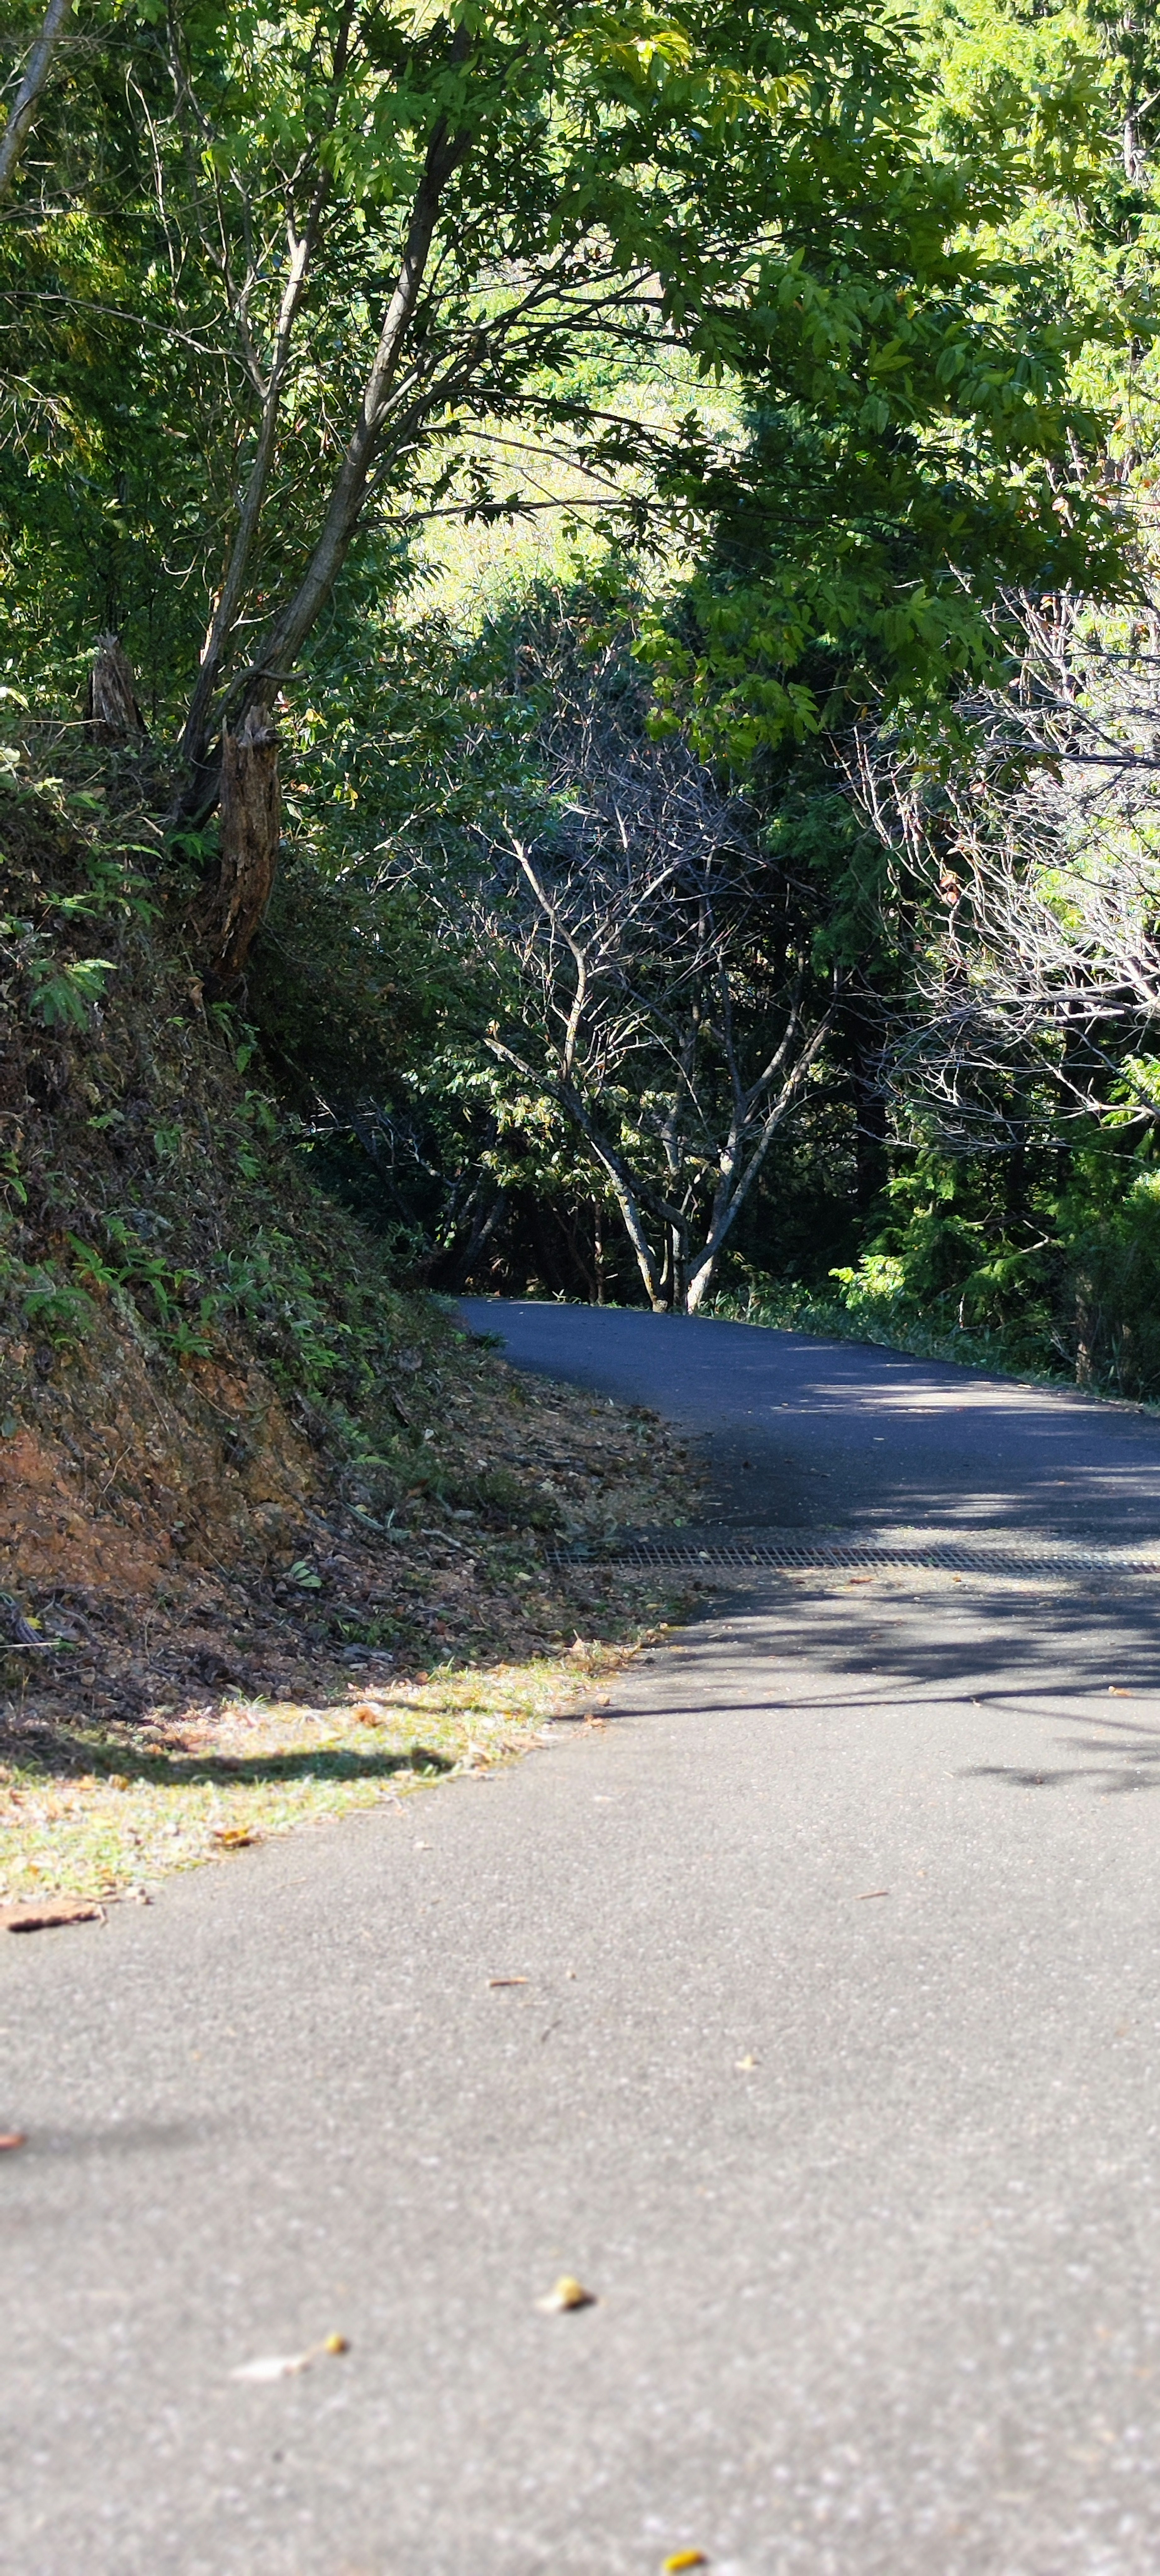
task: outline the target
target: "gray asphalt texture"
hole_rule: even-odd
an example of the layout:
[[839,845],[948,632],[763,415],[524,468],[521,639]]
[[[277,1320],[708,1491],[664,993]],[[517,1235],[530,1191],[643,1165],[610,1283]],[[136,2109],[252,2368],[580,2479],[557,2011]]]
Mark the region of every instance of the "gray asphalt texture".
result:
[[681,1422],[699,1444],[723,1526],[768,1524],[820,1533],[829,1527],[984,1528],[1010,1539],[1097,1533],[1110,1544],[1160,1536],[1160,1421],[1143,1413],[873,1347],[713,1320],[537,1303],[470,1300],[463,1307],[473,1329],[502,1337],[507,1355],[520,1366],[566,1377],[622,1401],[643,1403]]
[[[668,2554],[700,2548],[717,2576],[1146,2576],[1160,2563],[1160,1924],[1155,1847],[1160,1641],[1151,1583],[907,1573],[759,1576],[615,1686],[602,1728],[561,1720],[530,1760],[170,1881],[153,1907],[0,1945],[1,2121],[28,2129],[28,2146],[0,2159],[4,2239],[3,2568],[48,2576],[658,2576]],[[950,1519],[957,1461],[905,1399],[985,1400],[981,1382],[886,1355],[768,1336],[738,1377],[734,1328],[525,1309],[505,1317],[513,1343],[557,1331],[560,1370],[639,1396],[726,1444],[730,1410],[747,1409],[729,1507],[760,1473],[769,1517],[786,1526],[812,1499],[794,1468],[844,1458],[841,1516]],[[1160,1426],[1008,1389],[1001,1476],[994,1437],[971,1452],[1012,1526],[1070,1525],[1044,1488],[1044,1449],[1089,1512],[1148,1526]],[[351,2349],[270,2385],[234,2381],[239,2363],[314,2346],[335,2332]],[[742,1467],[780,1371],[784,1402],[815,1408]],[[598,2294],[583,2312],[545,2316],[536,2301],[567,2270]],[[864,1457],[862,1405],[886,1428],[891,1461]],[[707,1335],[709,1380],[689,1376]]]

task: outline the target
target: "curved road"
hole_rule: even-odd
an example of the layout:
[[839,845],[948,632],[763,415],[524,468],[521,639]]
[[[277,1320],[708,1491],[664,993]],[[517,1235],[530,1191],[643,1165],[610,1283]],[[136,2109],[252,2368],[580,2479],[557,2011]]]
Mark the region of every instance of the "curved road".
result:
[[1160,1539],[1160,1420],[1135,1411],[860,1344],[718,1321],[538,1303],[470,1300],[462,1308],[475,1330],[496,1333],[517,1365],[567,1377],[619,1399],[647,1403],[691,1432],[700,1443],[722,1522],[819,1531],[829,1527],[988,1528],[1009,1537],[1096,1534],[1109,1543]]
[[[1160,1906],[1156,1860],[1160,1647],[1152,1583],[883,1572],[747,1577],[715,1614],[631,1668],[600,1730],[557,1724],[550,1749],[490,1781],[468,1781],[170,1883],[152,1909],[2,1947],[0,2121],[28,2129],[29,2146],[0,2160],[5,2219],[2,2563],[32,2576],[658,2576],[668,2558],[699,2550],[717,2576],[1152,2576],[1160,2557]],[[500,1316],[514,1356],[662,1406],[704,1433],[728,1511],[783,1526],[817,1515],[810,1471],[827,1470],[826,1518],[1154,1531],[1160,1430],[1141,1419],[799,1337],[526,1307]],[[351,2348],[287,2379],[236,2381],[238,2363],[316,2346],[336,2332]],[[536,2301],[567,2270],[598,2295],[579,2313],[544,2315]]]

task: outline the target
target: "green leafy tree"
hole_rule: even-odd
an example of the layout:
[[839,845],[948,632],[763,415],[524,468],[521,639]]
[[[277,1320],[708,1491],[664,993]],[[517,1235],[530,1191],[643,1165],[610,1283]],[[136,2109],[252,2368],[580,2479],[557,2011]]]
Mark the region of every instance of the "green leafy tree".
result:
[[[486,513],[526,499],[497,435],[516,429],[616,470],[642,464],[642,431],[582,387],[585,350],[656,357],[677,343],[707,372],[729,372],[778,409],[756,467],[706,458],[692,422],[649,459],[674,509],[721,522],[723,555],[749,549],[756,509],[777,552],[769,486],[851,488],[851,535],[832,574],[819,561],[817,508],[753,614],[742,583],[722,576],[714,591],[720,652],[744,658],[762,724],[802,726],[818,689],[775,675],[811,646],[871,624],[880,651],[929,667],[955,632],[955,508],[929,505],[941,458],[926,459],[927,512],[885,576],[874,531],[905,520],[916,489],[915,445],[980,443],[987,533],[1022,565],[1044,520],[1042,460],[1065,450],[1057,387],[1063,354],[1049,334],[1016,352],[993,326],[994,281],[963,230],[1005,210],[1000,178],[930,154],[920,130],[920,83],[906,31],[888,9],[788,6],[759,14],[715,0],[624,7],[358,6],[342,0],[277,16],[188,0],[174,12],[105,13],[56,122],[42,118],[39,162],[18,207],[21,249],[34,263],[46,411],[26,416],[40,501],[54,489],[57,564],[76,530],[82,558],[145,550],[153,568],[146,622],[166,623],[155,590],[178,595],[166,691],[176,692],[199,605],[204,619],[198,672],[184,687],[182,745],[193,779],[188,810],[204,814],[217,789],[216,734],[270,708],[333,600],[354,544],[390,549],[426,511],[450,504]],[[1028,487],[1006,518],[993,504],[997,478],[1012,473]],[[28,289],[9,289],[27,334]]]

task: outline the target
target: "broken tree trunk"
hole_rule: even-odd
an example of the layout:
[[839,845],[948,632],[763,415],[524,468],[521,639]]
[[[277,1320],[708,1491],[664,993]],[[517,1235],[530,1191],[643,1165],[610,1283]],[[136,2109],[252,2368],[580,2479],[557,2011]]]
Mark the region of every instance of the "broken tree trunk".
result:
[[147,730],[137,702],[133,669],[115,632],[98,636],[88,684],[85,713],[99,740],[112,744],[146,736]]
[[224,733],[221,746],[220,863],[217,883],[203,921],[208,977],[220,994],[229,991],[240,979],[271,894],[276,870],[280,831],[277,732],[257,709],[251,710],[237,733]]

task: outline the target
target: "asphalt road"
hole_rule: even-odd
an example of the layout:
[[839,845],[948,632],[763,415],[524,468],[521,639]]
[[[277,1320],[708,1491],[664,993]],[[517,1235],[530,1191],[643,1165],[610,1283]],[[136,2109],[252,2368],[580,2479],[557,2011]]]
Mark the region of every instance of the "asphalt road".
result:
[[716,1321],[539,1303],[471,1300],[462,1309],[475,1329],[499,1334],[510,1358],[523,1367],[566,1376],[619,1399],[644,1403],[679,1421],[700,1445],[722,1522],[820,1531],[829,1526],[985,1527],[1010,1537],[1097,1532],[1110,1542],[1160,1536],[1160,1421],[1133,1411],[936,1362],[917,1361],[881,1348]]
[[[527,1763],[171,1881],[153,1907],[0,1947],[1,2120],[27,2129],[28,2146],[0,2159],[5,2218],[1,2565],[31,2576],[658,2576],[668,2555],[699,2548],[718,2576],[1153,2576],[1160,2554],[1160,1969],[1155,1845],[1160,1639],[1151,1585],[912,1574],[763,1576],[631,1671],[597,1729],[563,1721]],[[1160,1463],[1160,1432],[1129,1417],[1051,1410],[1052,1458],[1062,1473],[1146,1483]],[[854,1355],[895,1441],[890,1498],[934,1489],[938,1460],[892,1356]],[[1023,1503],[1016,1428],[996,1492],[1037,1513],[1042,1413],[1029,1405]],[[286,2379],[236,2381],[239,2364],[314,2347],[334,2333],[350,2348]],[[661,1353],[695,1346],[642,1317],[643,1401],[665,1395]],[[583,2312],[546,2316],[536,2301],[567,2270],[598,2294]],[[851,1355],[809,1344],[810,1385],[834,1385]],[[796,1402],[800,1351],[770,1336],[763,1385],[783,1360]],[[715,1369],[718,1415],[735,1399],[731,1339]],[[625,1317],[594,1321],[613,1370]],[[783,1458],[777,1520],[801,1498]],[[687,1417],[689,1376],[674,1371],[668,1402]],[[846,1483],[843,1513],[883,1490]]]

